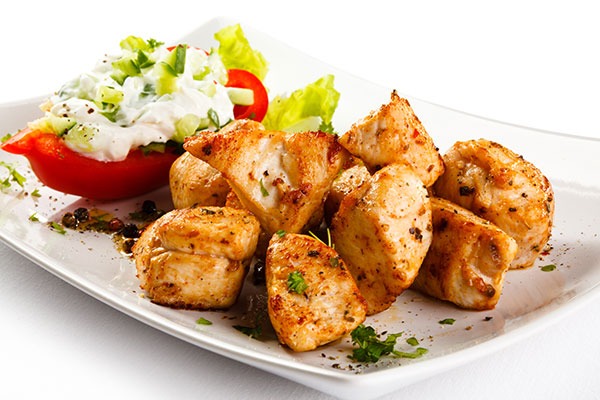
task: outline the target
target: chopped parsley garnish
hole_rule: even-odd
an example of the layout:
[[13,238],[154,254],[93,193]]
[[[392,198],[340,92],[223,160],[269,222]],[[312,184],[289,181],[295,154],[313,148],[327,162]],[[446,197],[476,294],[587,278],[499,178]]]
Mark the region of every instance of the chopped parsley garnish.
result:
[[363,362],[376,362],[383,356],[391,354],[394,350],[397,338],[403,333],[389,334],[385,340],[380,340],[372,327],[361,324],[351,332],[352,343],[358,346],[358,348],[353,349],[351,358],[356,361]]
[[37,213],[34,213],[30,215],[28,219],[33,222],[38,222],[40,221],[37,215]]
[[308,287],[301,272],[299,271],[292,271],[288,276],[287,280],[288,290],[291,292],[295,292],[299,294],[303,294]]
[[414,352],[408,352],[394,351],[393,354],[399,357],[403,358],[407,358],[414,359],[420,357],[428,352],[428,350],[424,348],[420,347],[417,347]]
[[265,186],[264,185],[262,177],[259,181],[260,185],[260,190],[263,197],[268,197],[269,195],[269,193]]
[[8,176],[0,182],[0,186],[3,190],[11,187],[12,182],[16,182],[20,187],[24,187],[24,185],[26,178],[18,172],[14,166],[8,163],[0,161],[0,166],[2,166],[8,170]]
[[[414,352],[407,352],[399,351],[394,349],[397,339],[402,333],[389,334],[384,340],[381,340],[375,331],[373,327],[362,324],[351,332],[352,343],[359,347],[354,349],[350,358],[358,362],[376,362],[382,357],[388,355],[403,358],[417,358],[427,353],[427,349],[420,347],[416,348]],[[407,339],[412,342],[418,344],[415,338]]]
[[66,230],[65,229],[62,225],[58,223],[53,221],[49,225],[51,229],[58,233],[63,235],[66,234]]
[[407,343],[412,346],[416,346],[420,343],[418,341],[415,337],[411,337],[406,340]]
[[196,324],[201,325],[212,325],[212,322],[203,317],[200,317],[200,318],[196,320]]
[[540,267],[540,268],[542,271],[547,272],[553,271],[557,268],[556,265],[552,264],[551,264]]
[[456,320],[452,318],[448,318],[438,321],[439,324],[446,325],[452,325],[454,324]]
[[39,191],[40,190],[36,188],[31,194],[32,197],[41,197],[41,195]]
[[240,325],[234,325],[233,328],[251,337],[252,338],[257,338],[261,336],[262,330],[260,326],[253,327],[249,327]]
[[146,40],[147,44],[150,48],[152,50],[163,45],[165,43],[163,42],[155,40],[157,39],[150,38]]
[[339,266],[339,257],[331,257],[329,260],[330,265],[335,268]]
[[2,136],[2,138],[0,138],[0,142],[3,143],[4,143],[9,140],[12,136],[12,134],[10,133],[5,134],[7,135]]
[[280,239],[281,238],[284,236],[285,236],[286,232],[285,230],[281,230],[281,229],[276,232],[276,233]]

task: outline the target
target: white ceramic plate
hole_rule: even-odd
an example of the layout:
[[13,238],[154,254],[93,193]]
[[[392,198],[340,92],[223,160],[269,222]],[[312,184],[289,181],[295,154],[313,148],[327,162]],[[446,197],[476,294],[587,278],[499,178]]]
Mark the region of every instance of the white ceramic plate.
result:
[[[132,261],[119,253],[109,237],[99,234],[68,231],[64,236],[53,231],[44,222],[60,219],[63,214],[78,207],[97,207],[125,218],[146,199],[154,199],[163,210],[171,207],[168,191],[164,189],[133,200],[97,204],[72,196],[64,195],[43,187],[29,170],[25,159],[7,154],[0,154],[0,160],[14,164],[28,178],[25,192],[13,186],[0,196],[0,238],[11,247],[49,271],[94,297],[149,325],[201,347],[342,398],[374,398],[497,350],[546,327],[579,305],[597,296],[600,291],[600,241],[595,231],[600,222],[600,179],[595,175],[600,169],[600,141],[533,130],[479,118],[408,97],[416,112],[442,152],[457,140],[483,137],[500,142],[536,164],[549,178],[554,186],[556,201],[555,227],[551,241],[553,250],[532,268],[524,271],[509,271],[501,299],[495,310],[483,312],[464,311],[410,291],[404,292],[390,309],[367,320],[378,332],[405,332],[397,347],[409,351],[413,349],[402,340],[414,336],[430,351],[420,359],[384,359],[373,365],[359,365],[348,359],[352,346],[347,339],[308,353],[296,354],[281,347],[269,330],[260,340],[250,339],[231,326],[253,324],[248,312],[261,306],[262,288],[253,285],[250,275],[238,305],[228,312],[203,312],[174,310],[152,304],[139,290]],[[326,65],[244,25],[245,30],[253,45],[264,53],[271,66],[267,83],[273,93],[292,90],[313,81],[327,72],[335,74],[337,88],[342,94],[334,122],[338,131],[343,132],[353,122],[388,100],[392,88],[380,87]],[[16,131],[38,115],[39,99],[0,106],[0,129],[3,133]],[[211,20],[181,40],[205,48],[214,45],[212,34],[223,26],[238,22],[225,19]],[[195,321],[201,316],[213,322],[211,326],[198,326]],[[558,269],[544,273],[539,267],[554,263]],[[454,325],[442,325],[437,322],[446,318],[456,319]],[[42,197],[28,195],[38,188]],[[34,213],[42,222],[29,221]]]

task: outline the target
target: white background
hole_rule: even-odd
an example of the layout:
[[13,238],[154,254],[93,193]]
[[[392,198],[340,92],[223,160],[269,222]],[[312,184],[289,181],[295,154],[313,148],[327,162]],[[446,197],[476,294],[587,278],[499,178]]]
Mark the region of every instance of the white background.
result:
[[[599,15],[591,2],[529,2],[505,1],[493,3],[459,1],[419,2],[348,1],[330,4],[323,1],[268,2],[248,1],[183,2],[162,0],[139,3],[120,1],[13,2],[0,15],[0,39],[3,51],[0,64],[0,104],[50,93],[70,78],[91,66],[102,53],[115,47],[119,40],[130,34],[172,42],[214,16],[235,18],[337,67],[412,96],[485,117],[551,131],[600,137],[600,104]],[[27,398],[264,399],[329,399],[326,395],[198,348],[150,328],[89,297],[0,245],[0,355],[4,367],[0,379],[2,398]],[[587,399],[600,398],[600,384],[596,374],[600,367],[600,303],[586,304],[546,330],[492,355],[390,394],[386,399],[472,398],[501,399]]]

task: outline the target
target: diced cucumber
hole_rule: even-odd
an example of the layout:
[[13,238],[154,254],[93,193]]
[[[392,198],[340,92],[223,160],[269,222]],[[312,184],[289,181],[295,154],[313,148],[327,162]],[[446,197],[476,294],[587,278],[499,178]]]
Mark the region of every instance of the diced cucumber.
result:
[[118,74],[118,70],[123,76],[123,73],[126,77],[131,76],[140,76],[141,72],[140,68],[137,63],[133,58],[129,57],[124,57],[112,62],[112,67]]
[[156,84],[156,93],[160,96],[167,94],[174,93],[177,89],[177,77],[174,73],[173,69],[169,64],[164,62],[160,62],[155,65],[155,69],[157,77]]
[[247,106],[254,104],[254,92],[250,89],[244,88],[228,87],[227,90],[229,98],[233,104]]
[[149,50],[150,48],[147,42],[143,39],[139,37],[135,36],[129,36],[120,42],[120,47],[124,50],[134,51],[137,50]]
[[85,152],[89,152],[94,151],[91,142],[97,129],[91,126],[84,124],[77,124],[68,131],[66,135],[63,136],[64,140],[72,146],[81,151]]
[[204,86],[200,89],[202,92],[203,93],[209,97],[213,97],[216,94],[217,90],[216,86],[214,82],[211,82],[205,81],[204,84],[205,82]]
[[54,133],[58,135],[62,135],[74,126],[76,122],[74,119],[65,117],[59,117],[50,113],[46,113],[44,117],[40,118],[29,123],[28,125],[30,129],[37,130],[48,133]]
[[95,99],[96,102],[117,105],[123,100],[124,94],[123,92],[119,90],[109,86],[100,86],[97,91]]
[[182,144],[185,138],[192,135],[205,123],[207,127],[209,122],[202,121],[202,118],[194,114],[187,114],[175,123],[176,134],[171,139]]

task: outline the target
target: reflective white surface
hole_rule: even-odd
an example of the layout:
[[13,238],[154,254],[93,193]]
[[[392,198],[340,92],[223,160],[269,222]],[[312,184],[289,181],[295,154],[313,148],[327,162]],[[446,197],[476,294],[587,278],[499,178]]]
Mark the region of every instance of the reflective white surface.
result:
[[[84,393],[99,397],[117,393],[121,396],[174,397],[278,398],[282,397],[323,398],[327,396],[203,350],[150,328],[110,308],[59,280],[2,245],[2,316],[7,328],[2,333],[2,350],[14,364],[7,376],[9,394],[23,390],[27,397],[66,394],[70,397]],[[574,312],[558,320],[542,320],[540,331],[514,345],[391,394],[389,398],[429,398],[436,396],[474,397],[483,393],[489,398],[534,398],[540,396],[590,398],[600,390],[592,372],[599,366],[595,355],[600,354],[594,333],[600,325],[597,302],[578,305]],[[449,104],[425,96],[402,83],[417,75],[401,70],[407,54],[379,54],[376,49],[385,50],[376,37],[369,37],[370,51],[360,50],[348,64],[328,59],[344,70],[364,69],[377,71],[362,76],[413,95],[467,111],[502,119],[502,105],[510,101],[524,101],[522,91],[497,103],[497,107],[482,113],[478,109],[491,97],[499,96],[496,91],[487,98],[480,92],[471,99],[472,108],[459,107],[460,102]],[[542,151],[532,155],[546,173],[559,179],[561,194],[586,198],[586,192],[578,184],[599,187],[593,169],[579,165],[573,170],[568,164],[593,147],[561,146],[563,139],[555,139],[561,152],[547,151],[558,147],[515,135],[510,144],[528,149],[539,146]],[[232,14],[223,9],[216,13],[236,16],[273,36],[281,38],[291,34],[298,47],[305,40],[314,47],[316,56],[338,54],[341,61],[349,56],[332,50],[331,41],[343,47],[356,38],[349,21],[332,22],[330,18],[323,18],[323,40],[311,42],[314,32],[292,34],[280,23],[272,23],[259,13],[241,15],[241,7]],[[589,244],[587,232],[595,232],[597,220],[589,218],[585,208],[578,205],[563,212],[557,222],[572,233],[559,239],[574,246],[568,254],[587,268],[585,272],[595,276],[593,266],[598,264],[598,255]],[[418,23],[409,22],[413,42],[433,43],[435,38],[448,42],[452,25],[428,26],[428,32],[415,33]],[[460,93],[448,93],[438,86],[427,89],[469,102],[467,94],[480,84],[483,75],[474,74],[472,81],[464,78]],[[185,29],[171,21],[168,41],[186,35],[203,21],[194,21]],[[439,121],[431,117],[430,111],[424,103],[418,111],[431,133],[440,132]],[[361,18],[363,35],[379,33],[384,29],[374,18]],[[131,31],[127,29],[104,43],[91,41],[98,50],[89,56],[94,61],[97,53]],[[592,136],[597,129],[593,122],[571,132]],[[433,22],[424,9],[412,15],[424,26]],[[410,59],[411,67],[426,59],[424,69],[433,70],[430,58],[420,55]],[[390,65],[377,65],[378,56],[398,64],[395,74],[389,72]],[[548,120],[559,117],[556,110],[533,127],[548,128]],[[566,284],[576,288],[587,283],[570,280],[572,267],[567,274]],[[3,75],[18,76],[23,68],[11,66]],[[513,309],[509,297],[504,296],[500,303],[504,309]],[[55,83],[39,93],[32,89],[31,95],[39,95],[55,88]],[[473,20],[457,18],[454,23],[463,26]],[[573,106],[561,96],[566,105],[560,109],[566,113]],[[570,83],[580,77],[573,71],[567,76]],[[482,36],[476,40],[477,48],[485,50]],[[308,15],[317,20],[314,12],[299,11],[299,15]],[[437,73],[444,73],[449,65],[438,65]],[[376,14],[373,10],[359,10],[362,15]],[[521,87],[527,94],[527,80],[523,80]],[[479,22],[476,26],[485,35],[485,27]],[[18,100],[21,91],[6,100]],[[575,110],[567,119],[578,120]],[[541,104],[549,96],[538,94]],[[41,383],[32,386],[31,376]],[[369,56],[370,62],[354,58]],[[398,32],[398,25],[387,33]],[[508,121],[522,123],[517,117]],[[575,24],[575,33],[583,28]],[[543,275],[544,279],[551,279],[554,275]],[[60,69],[53,66],[43,70]],[[360,100],[370,104],[369,98]],[[462,62],[453,58],[452,63]],[[577,185],[565,184],[574,181]]]

